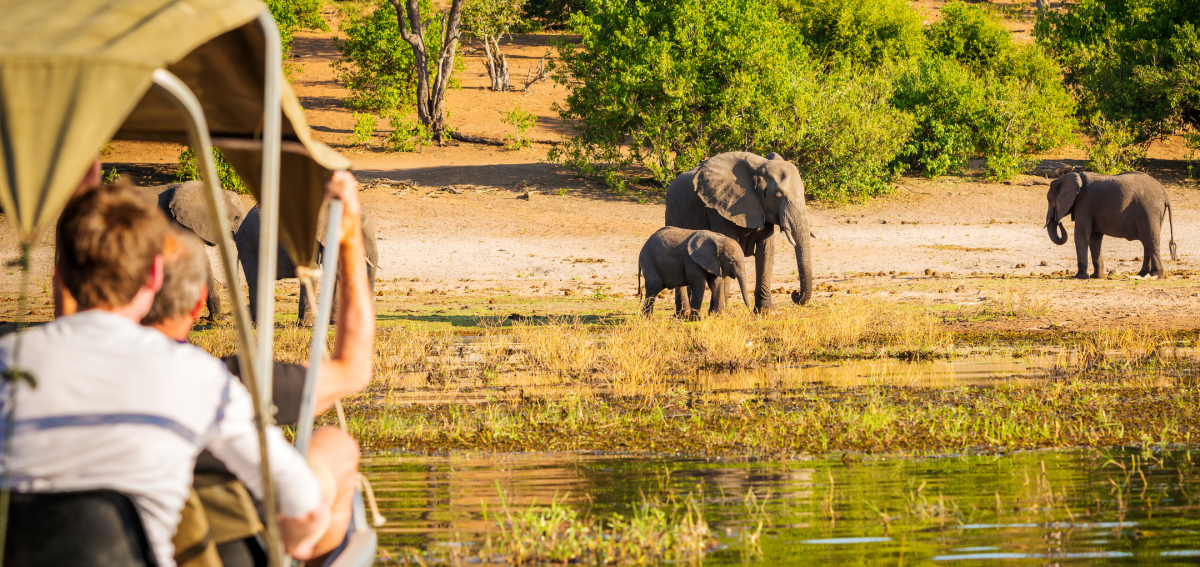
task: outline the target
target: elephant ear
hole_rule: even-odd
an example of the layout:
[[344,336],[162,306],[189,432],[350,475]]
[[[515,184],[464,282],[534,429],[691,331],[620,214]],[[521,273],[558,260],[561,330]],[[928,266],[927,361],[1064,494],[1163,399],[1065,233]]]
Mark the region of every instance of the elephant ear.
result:
[[699,197],[705,205],[715,210],[723,217],[741,227],[748,228],[763,228],[765,221],[765,215],[758,189],[757,167],[765,161],[763,157],[745,152],[731,152],[713,156],[700,165],[694,179],[695,188]]
[[687,239],[686,244],[689,257],[708,273],[718,276],[723,275],[718,257],[718,248],[713,234],[706,231],[701,231],[695,233]]
[[1056,215],[1055,222],[1058,222],[1067,215],[1073,206],[1078,193],[1082,186],[1082,179],[1078,173],[1070,173],[1062,177],[1058,186],[1058,192],[1055,198],[1055,203]]
[[[188,181],[176,187],[167,207],[172,217],[183,226],[193,231],[209,246],[214,246],[220,241],[221,236],[217,226],[209,217],[203,182],[197,181]],[[237,196],[230,191],[222,190],[222,195],[225,201],[226,214],[230,223],[230,233],[236,232],[245,216],[245,210]]]

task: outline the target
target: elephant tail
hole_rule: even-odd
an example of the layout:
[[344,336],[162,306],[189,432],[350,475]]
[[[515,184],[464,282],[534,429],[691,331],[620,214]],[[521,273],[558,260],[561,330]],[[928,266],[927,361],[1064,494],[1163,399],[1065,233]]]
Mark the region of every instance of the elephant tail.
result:
[[643,298],[642,277],[642,268],[639,261],[637,277],[637,296],[639,299]]
[[1177,252],[1177,247],[1173,235],[1173,220],[1170,203],[1167,203],[1167,211],[1170,230],[1170,234],[1169,249],[1172,261],[1178,261]]

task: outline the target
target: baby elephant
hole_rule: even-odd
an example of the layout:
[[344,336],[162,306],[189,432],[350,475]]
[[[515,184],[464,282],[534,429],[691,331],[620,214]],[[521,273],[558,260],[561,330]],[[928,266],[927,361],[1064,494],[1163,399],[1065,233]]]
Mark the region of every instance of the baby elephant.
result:
[[741,247],[731,238],[709,231],[664,227],[653,234],[642,248],[639,258],[639,294],[643,273],[645,280],[643,314],[651,315],[656,296],[663,290],[686,287],[690,300],[690,311],[686,314],[690,320],[698,319],[706,284],[711,291],[710,313],[720,312],[726,304],[725,278],[737,277],[744,302],[749,306],[744,279],[744,256]]

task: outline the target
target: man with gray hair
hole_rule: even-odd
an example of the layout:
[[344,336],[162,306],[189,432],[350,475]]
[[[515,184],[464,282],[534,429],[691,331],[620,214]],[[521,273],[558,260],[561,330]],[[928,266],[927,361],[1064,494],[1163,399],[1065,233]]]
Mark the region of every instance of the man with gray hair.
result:
[[[317,380],[314,418],[332,407],[337,400],[367,388],[371,379],[375,320],[367,276],[361,225],[361,208],[353,175],[339,171],[327,185],[329,193],[343,201],[342,233],[339,238],[339,307],[336,323],[336,336],[332,357],[321,365]],[[254,540],[259,524],[251,509],[241,511],[247,522],[230,526],[229,517],[240,515],[226,510],[214,515],[209,509],[228,502],[245,501],[238,486],[220,462],[203,452],[197,462],[195,488],[207,513],[208,530],[185,529],[198,518],[186,510],[176,538],[177,560],[182,566],[190,542],[202,547],[191,552],[202,555],[208,541],[214,542],[221,557],[253,555]],[[203,244],[193,235],[177,230],[182,245],[178,253],[163,257],[163,284],[142,324],[156,329],[178,342],[185,342],[206,303],[209,260]],[[348,449],[341,441],[342,433],[334,428],[321,428],[314,432],[308,457],[318,477],[327,470],[335,490],[330,528],[316,547],[318,551],[336,548],[349,528],[351,502],[357,486],[358,449]],[[275,362],[273,370],[273,400],[278,425],[295,425],[299,422],[306,365]],[[231,372],[240,379],[236,355],[223,359]],[[177,541],[194,532],[196,542]]]

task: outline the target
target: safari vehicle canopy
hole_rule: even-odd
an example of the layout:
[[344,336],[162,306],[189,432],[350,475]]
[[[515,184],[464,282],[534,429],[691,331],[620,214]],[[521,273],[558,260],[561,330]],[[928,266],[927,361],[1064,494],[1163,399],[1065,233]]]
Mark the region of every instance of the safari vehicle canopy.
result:
[[[26,251],[58,216],[102,146],[110,139],[189,143],[195,150],[208,191],[208,211],[223,234],[229,234],[209,145],[219,148],[259,201],[263,222],[258,281],[275,282],[276,250],[281,246],[297,265],[315,268],[318,216],[324,195],[324,185],[334,171],[350,168],[350,161],[310,137],[299,103],[282,77],[279,34],[266,6],[257,0],[0,0],[0,181],[0,202]],[[259,414],[261,446],[263,422],[269,421],[274,285],[259,285],[258,319],[264,326],[255,346],[251,341],[249,318],[240,291],[232,244],[227,237],[219,245],[239,336],[239,356]],[[309,375],[312,382],[322,353],[333,285],[323,286]],[[265,474],[268,538],[277,543],[270,475]],[[275,563],[283,559],[278,545],[270,545]],[[374,534],[370,534],[370,558],[374,557]],[[339,217],[330,212],[331,231]],[[301,446],[307,433],[301,425]],[[325,271],[331,277],[336,265]]]

